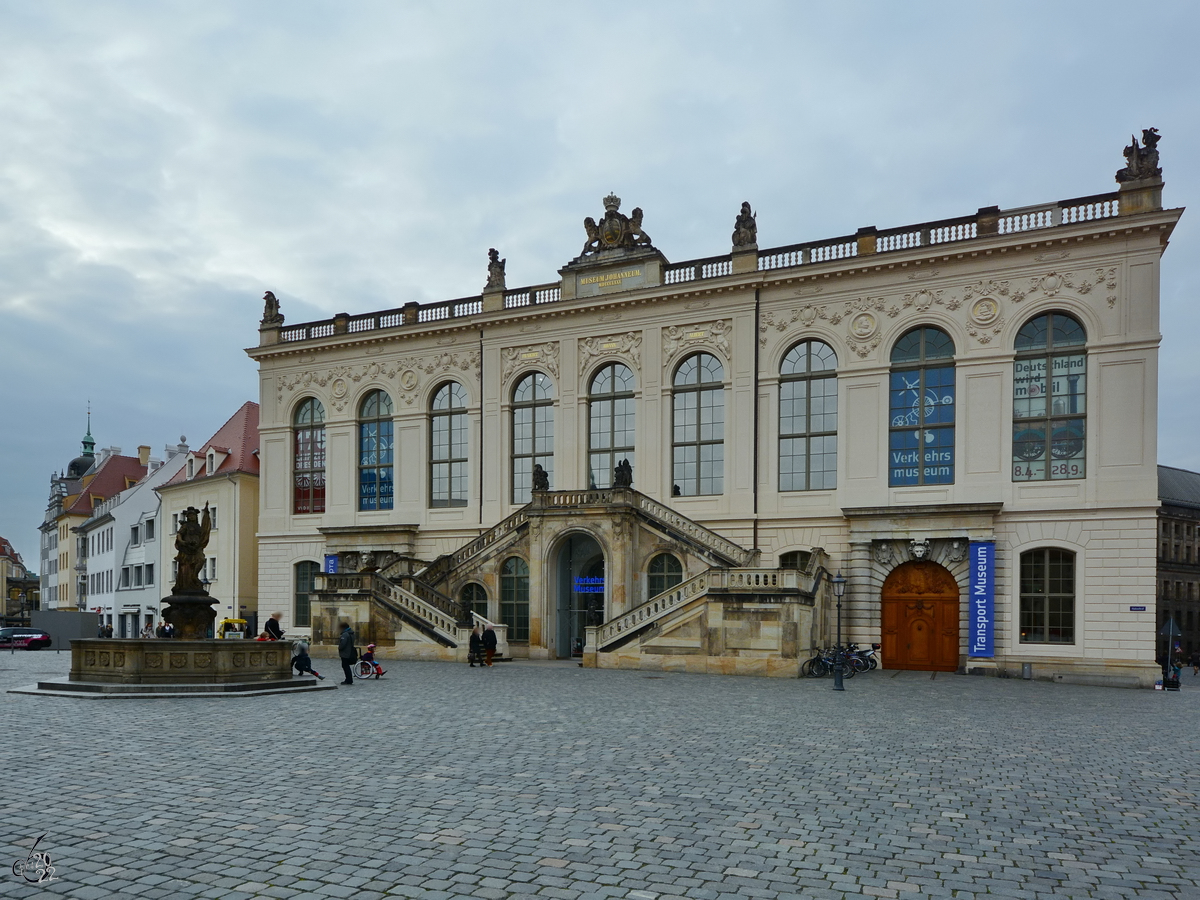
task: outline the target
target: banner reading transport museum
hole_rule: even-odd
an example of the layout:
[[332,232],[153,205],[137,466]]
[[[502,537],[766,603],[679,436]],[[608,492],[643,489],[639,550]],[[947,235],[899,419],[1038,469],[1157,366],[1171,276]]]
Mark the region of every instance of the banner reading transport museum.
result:
[[994,657],[994,628],[995,542],[971,542],[969,556],[970,565],[969,582],[969,657]]

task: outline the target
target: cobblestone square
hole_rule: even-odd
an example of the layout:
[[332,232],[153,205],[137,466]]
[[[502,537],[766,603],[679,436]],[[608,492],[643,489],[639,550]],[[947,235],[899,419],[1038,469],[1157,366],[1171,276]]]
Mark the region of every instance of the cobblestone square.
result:
[[[317,694],[270,698],[88,701],[4,694],[6,780],[0,897],[275,898],[631,898],[637,900],[748,898],[1038,898],[1191,900],[1200,896],[1195,779],[1200,680],[1186,671],[1181,693],[1119,690],[925,673],[880,671],[855,677],[839,695],[828,680],[763,679],[582,669],[567,663],[505,663],[485,671],[458,664],[392,662],[385,678]],[[49,651],[0,654],[0,688],[65,675],[70,656]],[[14,877],[8,868],[41,834],[57,870],[56,881],[36,887]],[[335,660],[317,660],[324,675],[337,679]]]

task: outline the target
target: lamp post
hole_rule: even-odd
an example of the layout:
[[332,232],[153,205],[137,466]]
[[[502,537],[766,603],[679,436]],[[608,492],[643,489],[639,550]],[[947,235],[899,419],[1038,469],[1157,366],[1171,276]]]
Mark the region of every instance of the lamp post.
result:
[[842,649],[841,634],[841,620],[842,598],[845,592],[847,581],[842,575],[839,568],[837,575],[831,579],[835,596],[837,600],[837,640],[835,652],[834,682],[833,689],[837,691],[844,691],[843,678],[844,654]]

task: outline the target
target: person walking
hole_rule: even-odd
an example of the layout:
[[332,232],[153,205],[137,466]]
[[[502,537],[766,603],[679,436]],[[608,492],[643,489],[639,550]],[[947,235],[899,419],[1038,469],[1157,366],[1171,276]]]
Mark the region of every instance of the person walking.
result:
[[284,634],[281,624],[282,613],[276,612],[271,615],[265,623],[264,630],[269,637],[269,639],[274,641],[283,640]]
[[477,661],[482,668],[483,661],[483,646],[480,626],[475,626],[469,638],[469,651],[468,656],[470,667],[476,667]]
[[1193,668],[1193,676],[1195,677],[1200,674],[1200,648],[1192,652],[1190,656],[1189,663]]
[[343,622],[338,644],[340,662],[344,673],[344,680],[341,684],[346,686],[353,685],[353,676],[351,667],[358,657],[355,647],[355,636],[353,630],[348,622]]
[[485,630],[482,638],[482,642],[485,653],[487,667],[492,667],[493,663],[492,661],[497,648],[498,642],[493,626],[488,625]]

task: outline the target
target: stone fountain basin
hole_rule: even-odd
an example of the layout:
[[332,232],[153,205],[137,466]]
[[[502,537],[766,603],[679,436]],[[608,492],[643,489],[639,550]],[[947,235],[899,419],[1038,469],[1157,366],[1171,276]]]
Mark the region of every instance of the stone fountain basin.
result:
[[291,681],[291,643],[286,641],[273,642],[214,640],[136,639],[96,639],[71,640],[72,658],[68,681],[106,684],[177,685],[212,685]]

